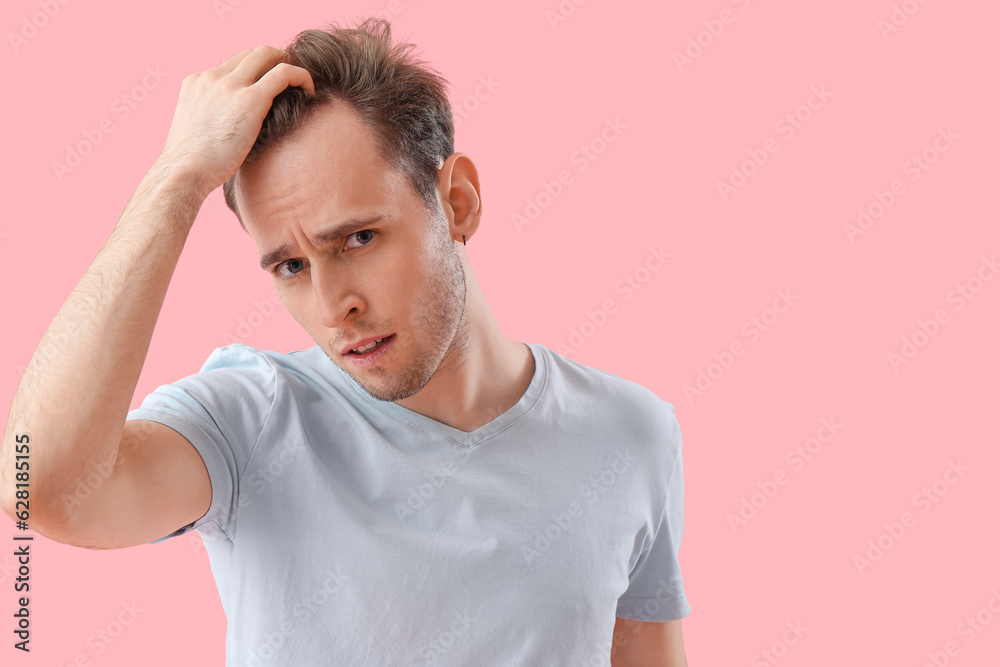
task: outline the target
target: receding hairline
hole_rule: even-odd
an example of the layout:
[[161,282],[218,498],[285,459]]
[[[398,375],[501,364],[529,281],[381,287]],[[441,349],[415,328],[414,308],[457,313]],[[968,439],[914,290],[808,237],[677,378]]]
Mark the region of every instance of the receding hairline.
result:
[[[369,145],[386,170],[396,171],[422,199],[422,195],[409,182],[405,168],[395,164],[382,153],[378,126],[366,119],[351,102],[333,93],[302,108],[302,115],[298,123],[276,137],[272,137],[265,146],[256,150],[252,149],[231,178],[234,201],[241,183],[244,179],[243,172],[245,166],[252,166],[262,156],[269,155],[285,146],[291,141],[300,136],[309,123],[325,111],[333,112],[334,109],[344,108],[354,117],[367,133]],[[246,230],[241,213],[236,215],[242,227]]]
[[[416,46],[408,42],[392,42],[389,20],[373,16],[356,21],[353,28],[331,24],[327,28],[303,30],[286,48],[293,64],[310,70],[315,86],[315,95],[297,86],[290,86],[276,95],[245,161],[249,165],[258,155],[294,132],[304,119],[338,98],[348,103],[372,133],[378,153],[393,168],[401,170],[430,212],[440,208],[440,196],[437,186],[437,172],[454,151],[454,124],[447,92],[449,83],[441,74],[413,52]],[[225,201],[246,231],[235,199],[234,186],[240,178],[234,175],[224,183]]]
[[[238,197],[238,190],[245,179],[243,172],[244,166],[252,166],[258,158],[280,149],[290,141],[300,136],[311,120],[323,111],[341,107],[335,103],[339,101],[367,132],[368,145],[373,152],[383,170],[393,172],[410,192],[415,195],[429,215],[427,220],[432,224],[442,220],[447,227],[447,219],[438,201],[428,202],[412,181],[403,165],[392,162],[380,149],[377,124],[369,122],[349,101],[332,95],[331,99],[321,100],[305,109],[299,123],[286,132],[271,140],[263,149],[256,152],[252,158],[244,161],[234,174],[232,187],[234,200]],[[238,213],[237,217],[242,228],[249,234],[242,218],[242,213]],[[439,159],[438,170],[442,167],[446,161],[443,157]],[[301,174],[303,170],[296,170]]]

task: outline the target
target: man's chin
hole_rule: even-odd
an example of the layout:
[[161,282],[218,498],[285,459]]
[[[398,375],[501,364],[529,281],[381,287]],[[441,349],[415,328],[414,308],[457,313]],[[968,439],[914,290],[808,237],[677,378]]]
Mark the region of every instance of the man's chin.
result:
[[385,401],[394,402],[408,398],[416,393],[415,391],[405,390],[398,386],[393,385],[391,382],[384,382],[379,379],[373,379],[372,376],[366,376],[362,373],[361,375],[350,374],[357,383],[360,386],[372,396],[378,400]]

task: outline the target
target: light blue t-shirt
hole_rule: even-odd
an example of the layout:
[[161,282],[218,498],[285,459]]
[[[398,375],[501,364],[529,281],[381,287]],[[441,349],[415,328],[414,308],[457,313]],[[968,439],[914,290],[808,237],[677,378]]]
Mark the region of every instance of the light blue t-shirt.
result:
[[190,441],[206,464],[212,487],[211,507],[203,517],[156,542],[197,529],[203,538],[227,620],[226,667],[388,665],[490,666],[608,665],[616,616],[646,621],[670,621],[690,614],[677,557],[684,525],[681,435],[672,404],[638,384],[576,362],[540,344],[528,344],[536,364],[529,388],[515,405],[472,433],[463,432],[394,403],[375,399],[317,346],[285,354],[234,343],[213,351],[199,372],[155,389],[127,418],[151,420],[171,427]]

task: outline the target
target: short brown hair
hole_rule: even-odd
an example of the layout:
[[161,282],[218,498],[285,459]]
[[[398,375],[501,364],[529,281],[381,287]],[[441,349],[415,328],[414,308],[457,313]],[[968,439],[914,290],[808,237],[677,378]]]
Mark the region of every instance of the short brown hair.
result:
[[[415,45],[408,43],[392,44],[390,24],[384,19],[370,17],[357,22],[355,28],[340,28],[334,22],[324,30],[312,29],[300,32],[285,50],[290,53],[292,63],[309,71],[313,79],[316,95],[311,96],[298,86],[290,86],[275,97],[259,133],[244,162],[249,163],[269,147],[276,146],[291,135],[316,109],[335,100],[348,103],[376,137],[376,150],[385,161],[403,172],[430,212],[435,213],[438,207],[436,188],[438,167],[454,152],[454,127],[451,107],[446,94],[447,80],[410,54]],[[226,203],[245,228],[236,203],[234,174],[223,186]]]

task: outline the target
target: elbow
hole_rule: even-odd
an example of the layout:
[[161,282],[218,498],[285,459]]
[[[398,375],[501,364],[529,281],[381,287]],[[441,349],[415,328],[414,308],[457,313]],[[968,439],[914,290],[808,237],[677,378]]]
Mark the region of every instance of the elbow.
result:
[[18,481],[17,476],[9,471],[0,474],[0,510],[9,517],[19,530],[29,530],[47,537],[69,524],[69,514],[58,493],[54,494],[36,484],[35,480],[25,481]]

